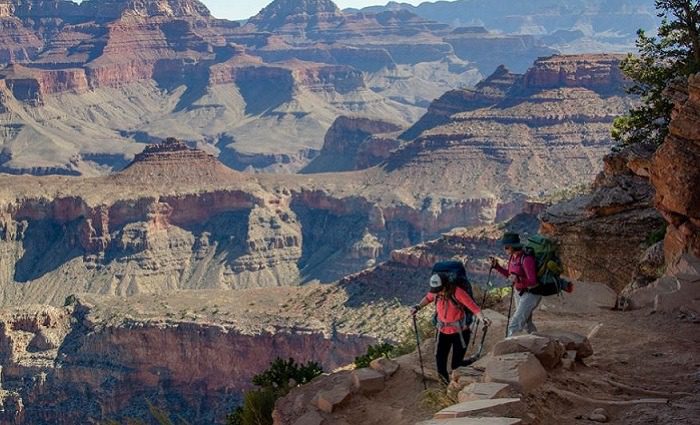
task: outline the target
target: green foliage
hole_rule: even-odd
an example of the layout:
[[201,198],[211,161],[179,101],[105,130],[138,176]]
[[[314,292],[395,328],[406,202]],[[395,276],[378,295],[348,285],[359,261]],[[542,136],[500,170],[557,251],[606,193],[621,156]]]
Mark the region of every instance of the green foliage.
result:
[[315,362],[311,362],[304,364],[298,364],[292,359],[284,360],[278,358],[273,361],[268,369],[261,373],[254,376],[252,380],[253,384],[263,388],[273,389],[285,394],[294,386],[307,383],[317,376],[323,373],[321,366]]
[[358,368],[368,367],[371,361],[381,357],[389,357],[394,351],[395,347],[388,343],[380,343],[382,344],[370,345],[368,348],[366,354],[356,357],[354,361],[355,366]]
[[684,80],[689,75],[700,71],[700,2],[696,0],[656,0],[657,15],[663,18],[656,37],[647,35],[642,29],[638,31],[637,45],[639,52],[639,56],[630,55],[622,61],[621,70],[633,83],[627,92],[640,96],[642,102],[640,106],[631,109],[628,114],[615,119],[611,130],[612,138],[626,144],[650,142],[660,146],[668,132],[668,126],[673,105],[665,91],[671,83]]
[[265,388],[261,389],[248,391],[244,394],[243,406],[236,409],[226,417],[226,425],[272,425],[273,421],[272,414],[276,400],[280,397],[279,391],[271,388]]
[[661,241],[665,238],[667,227],[667,223],[663,223],[659,228],[652,230],[645,240],[645,246],[649,247]]
[[310,362],[303,364],[298,364],[292,359],[284,360],[278,357],[270,365],[268,369],[253,377],[252,382],[260,388],[255,390],[247,391],[244,395],[243,405],[233,410],[226,418],[226,425],[272,425],[272,414],[276,400],[285,395],[295,386],[305,384],[324,372],[317,362]]

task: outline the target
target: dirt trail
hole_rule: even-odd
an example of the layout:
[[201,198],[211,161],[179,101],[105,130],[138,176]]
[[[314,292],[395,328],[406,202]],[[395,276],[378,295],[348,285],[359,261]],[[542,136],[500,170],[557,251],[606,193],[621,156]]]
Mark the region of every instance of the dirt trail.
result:
[[[609,424],[700,424],[700,336],[699,325],[670,315],[652,315],[647,311],[625,312],[602,310],[596,313],[579,314],[538,311],[534,319],[542,331],[559,329],[587,334],[599,324],[603,325],[591,339],[595,354],[571,371],[560,368],[551,372],[547,383],[525,398],[529,413],[536,418],[533,424],[595,424],[586,418],[596,407],[604,407],[609,417]],[[422,403],[422,381],[412,370],[417,364],[417,354],[398,359],[402,366],[395,376],[387,382],[387,389],[375,395],[354,397],[333,415],[333,424],[382,424],[409,425],[432,416],[431,410]],[[616,406],[592,403],[561,396],[557,392],[563,390],[596,400],[620,401],[657,398],[669,398],[667,404],[640,404]],[[434,370],[432,351],[423,351],[426,368]],[[502,324],[492,330],[491,344],[502,335]]]

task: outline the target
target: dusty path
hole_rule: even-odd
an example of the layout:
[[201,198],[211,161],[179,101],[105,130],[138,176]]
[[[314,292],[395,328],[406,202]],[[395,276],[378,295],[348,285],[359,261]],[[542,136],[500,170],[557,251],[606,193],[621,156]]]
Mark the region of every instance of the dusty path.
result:
[[[681,425],[700,424],[700,325],[669,315],[651,315],[648,311],[624,312],[601,310],[595,313],[578,314],[537,311],[535,319],[542,331],[558,329],[587,334],[598,325],[603,324],[591,339],[595,354],[571,371],[560,368],[552,372],[546,384],[525,398],[534,424],[548,425],[577,424],[595,424],[586,418],[597,407],[605,407],[611,424],[676,424]],[[411,355],[400,359],[402,366],[398,373],[388,382],[385,390],[375,395],[353,397],[351,401],[333,414],[334,424],[376,424],[409,425],[431,417],[432,412],[421,403],[423,397],[421,380],[412,370],[417,364],[417,355]],[[655,398],[669,398],[666,404],[605,405],[560,396],[562,390],[595,400],[620,401]],[[489,339],[491,345],[502,336],[502,325],[494,327]],[[424,357],[427,369],[434,369],[432,352],[424,349]]]
[[[604,324],[592,339],[595,354],[586,360],[586,365],[577,367],[574,371],[559,370],[554,372],[543,389],[528,399],[528,403],[542,424],[581,424],[594,422],[583,419],[596,407],[604,407],[610,416],[610,424],[700,424],[700,325],[669,315],[650,315],[648,311],[640,311],[623,313],[603,310],[595,315],[561,315],[557,318],[550,313],[538,313],[543,329],[564,328],[586,334],[598,323]],[[670,398],[669,404],[639,404],[628,406],[607,406],[591,404],[565,398],[553,393],[554,388],[567,390],[592,399],[605,400],[625,400],[659,398]]]

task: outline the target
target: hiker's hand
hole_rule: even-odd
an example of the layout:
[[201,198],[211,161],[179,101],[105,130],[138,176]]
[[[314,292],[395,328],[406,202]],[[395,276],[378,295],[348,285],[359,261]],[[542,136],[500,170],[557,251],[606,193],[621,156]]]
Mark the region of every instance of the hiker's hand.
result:
[[419,310],[420,310],[420,306],[418,305],[414,306],[413,306],[410,313],[411,315],[411,316],[415,317]]
[[489,258],[491,265],[492,268],[495,268],[499,266],[499,262],[497,258],[492,256]]
[[517,275],[513,274],[510,274],[508,278],[509,282],[510,280],[511,285],[515,285],[515,284],[517,280]]
[[487,318],[485,316],[481,311],[477,317],[483,324],[484,327],[488,327],[491,325],[491,321]]

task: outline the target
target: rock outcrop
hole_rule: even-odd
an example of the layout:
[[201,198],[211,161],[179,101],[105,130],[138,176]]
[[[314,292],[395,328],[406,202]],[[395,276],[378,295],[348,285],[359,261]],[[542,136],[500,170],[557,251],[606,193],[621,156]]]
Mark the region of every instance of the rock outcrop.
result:
[[[503,68],[477,89],[451,93],[440,99],[416,125],[403,134],[401,138],[417,137],[394,152],[382,165],[387,174],[386,184],[411,181],[415,191],[422,191],[424,186],[440,180],[446,187],[470,187],[477,191],[502,195],[513,201],[519,194],[532,197],[549,196],[589,182],[601,168],[601,160],[613,145],[608,128],[615,117],[627,110],[634,100],[621,92],[609,93],[616,79],[610,76],[611,86],[600,82],[606,93],[587,88],[590,79],[608,81],[598,74],[597,67],[578,67],[581,57],[561,57],[550,59],[558,64],[571,60],[571,67],[562,69],[562,73],[571,72],[571,78],[562,76],[562,81],[580,82],[580,86],[570,87],[565,84],[555,89],[527,87],[524,76],[514,76]],[[601,68],[611,70],[610,58],[603,55]],[[543,61],[527,72],[534,73],[547,62]],[[596,63],[597,56],[589,56],[586,63]]]
[[294,285],[316,279],[330,282],[390,258],[392,251],[412,245],[460,225],[482,225],[492,223],[499,215],[500,205],[496,199],[438,200],[428,203],[421,198],[387,195],[381,185],[371,184],[375,174],[347,174],[338,179],[331,175],[307,176],[257,176],[233,171],[202,150],[190,150],[185,144],[171,140],[150,146],[123,171],[108,177],[51,179],[3,176],[0,192],[0,285],[3,289],[1,303],[32,302],[60,305],[69,294],[81,292],[127,296],[148,293],[162,293],[177,289],[233,289],[264,286]]
[[651,182],[656,192],[655,204],[668,223],[664,245],[664,250],[667,264],[674,264],[685,252],[700,258],[700,191],[697,186],[700,179],[700,133],[698,129],[700,121],[700,74],[689,77],[687,89],[676,94],[676,104],[669,127],[669,136],[654,155],[650,169]]
[[385,138],[371,138],[372,135],[398,132],[402,128],[394,123],[366,118],[347,117],[343,116],[336,119],[324,137],[324,144],[318,157],[313,160],[301,173],[332,172],[347,171],[367,168],[378,163],[383,159],[389,156],[390,151],[399,147],[399,142],[391,143],[390,139]]
[[[190,421],[212,423],[222,420],[241,398],[242,391],[249,388],[252,376],[263,370],[277,357],[293,357],[299,362],[316,361],[329,371],[350,361],[363,351],[373,339],[349,335],[326,335],[323,329],[288,327],[278,320],[276,326],[268,330],[258,329],[251,333],[240,325],[209,322],[190,317],[137,319],[128,316],[116,320],[113,315],[126,313],[113,306],[106,310],[79,303],[63,308],[29,306],[0,315],[0,345],[2,349],[2,400],[4,408],[0,415],[3,422],[23,424],[67,424],[109,420],[120,421],[145,416],[148,402],[174,412]],[[225,305],[209,313],[225,312]]]
[[[592,193],[550,207],[542,217],[542,231],[560,240],[562,259],[569,275],[576,279],[607,284],[619,293],[636,277],[639,259],[648,247],[648,241],[653,233],[663,226],[663,220],[653,205],[654,192],[648,180],[649,163],[653,150],[643,146],[634,146],[606,156],[604,170],[597,178]],[[640,276],[639,286],[650,282]]]

